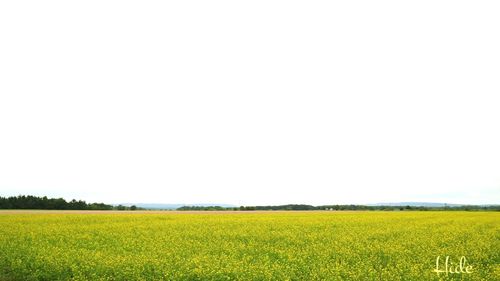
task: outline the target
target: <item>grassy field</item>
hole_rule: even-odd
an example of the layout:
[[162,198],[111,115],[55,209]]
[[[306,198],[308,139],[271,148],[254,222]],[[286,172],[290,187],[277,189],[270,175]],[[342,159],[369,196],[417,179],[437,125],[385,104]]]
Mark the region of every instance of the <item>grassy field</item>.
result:
[[[266,212],[188,213],[166,212],[139,213],[25,212],[0,212],[0,280],[236,280],[440,280],[500,280],[500,212]],[[448,255],[455,266],[464,255],[473,273],[449,274],[435,272],[437,255],[442,258],[440,267],[445,268],[443,259]]]

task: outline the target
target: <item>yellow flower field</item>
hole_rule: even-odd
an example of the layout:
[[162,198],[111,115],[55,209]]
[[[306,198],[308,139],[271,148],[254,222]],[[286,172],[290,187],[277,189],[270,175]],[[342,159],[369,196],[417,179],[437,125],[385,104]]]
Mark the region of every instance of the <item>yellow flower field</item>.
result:
[[[105,212],[84,213],[80,212],[0,212],[0,280],[500,280],[500,212],[453,212],[216,212],[212,213],[146,212],[127,213]],[[449,256],[449,266],[461,273],[435,273],[437,256],[441,259],[437,269],[445,270],[445,258]],[[466,263],[459,266],[461,257],[465,257]]]

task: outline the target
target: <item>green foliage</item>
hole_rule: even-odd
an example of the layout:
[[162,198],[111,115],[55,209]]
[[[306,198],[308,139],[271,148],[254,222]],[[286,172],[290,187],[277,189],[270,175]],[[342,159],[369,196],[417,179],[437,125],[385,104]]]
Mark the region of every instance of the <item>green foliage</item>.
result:
[[84,201],[78,201],[74,199],[68,202],[62,198],[55,198],[39,197],[28,195],[29,196],[19,195],[21,196],[4,197],[0,197],[0,209],[35,209],[58,210],[109,210],[113,209],[113,206],[100,203],[93,203],[89,204]]
[[181,211],[190,210],[207,211],[211,211],[215,210],[220,211],[230,211],[234,210],[247,211],[297,211],[301,210],[306,211],[320,210],[339,211],[345,211],[349,210],[360,211],[393,211],[397,210],[404,211],[426,211],[430,210],[439,211],[500,211],[500,205],[489,205],[485,206],[473,205],[435,207],[413,206],[389,206],[379,205],[375,206],[361,205],[328,205],[316,206],[301,204],[290,204],[286,205],[255,206],[241,206],[238,208],[231,208],[233,207],[226,208],[218,206],[210,206],[206,207],[196,206],[184,206],[177,209]]
[[233,210],[233,208],[226,208],[219,206],[182,206],[184,207],[177,208],[177,210],[182,211],[218,211]]

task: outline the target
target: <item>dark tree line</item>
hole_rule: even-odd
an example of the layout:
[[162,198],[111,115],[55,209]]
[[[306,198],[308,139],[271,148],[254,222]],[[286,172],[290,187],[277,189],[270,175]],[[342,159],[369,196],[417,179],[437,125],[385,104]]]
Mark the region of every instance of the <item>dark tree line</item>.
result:
[[232,210],[235,208],[227,208],[219,206],[183,206],[181,207],[176,209],[176,210],[185,211],[219,211]]
[[209,206],[205,207],[199,206],[184,206],[176,210],[192,210],[209,211],[214,210],[237,211],[235,210],[244,211],[253,211],[266,210],[270,211],[275,210],[287,211],[288,210],[292,211],[303,210],[317,210],[340,211],[352,210],[355,211],[433,211],[481,211],[479,210],[488,211],[500,211],[500,205],[488,205],[484,206],[476,205],[447,206],[439,207],[415,206],[379,206],[357,205],[330,205],[316,206],[301,204],[291,204],[287,205],[261,206],[252,206],[230,207],[226,208],[218,206]]
[[238,209],[240,210],[318,210],[318,208],[314,206],[310,205],[300,204],[290,204],[286,205],[282,205],[262,206],[242,206]]
[[438,207],[428,206],[412,206],[408,205],[398,206],[389,206],[379,205],[375,206],[359,205],[326,205],[315,207],[319,210],[356,210],[389,211],[452,211],[478,211],[482,210],[487,211],[500,211],[500,205],[469,205],[447,206]]
[[84,201],[74,199],[68,202],[62,198],[48,198],[45,196],[43,197],[19,195],[21,196],[3,197],[0,196],[0,209],[33,209],[56,210],[129,210],[134,210],[138,208],[134,206],[128,207],[118,205],[120,206],[114,206],[102,203],[87,203]]
[[[327,210],[331,211],[354,210],[377,211],[377,210],[390,211],[426,211],[431,210],[454,211],[500,211],[500,205],[469,205],[434,207],[412,206],[378,206],[356,205],[330,205],[316,206],[301,204],[289,204],[287,205],[261,206],[224,207],[218,206],[184,206],[177,209],[183,211],[195,210],[196,211],[239,211],[272,210],[288,210],[292,211],[297,210]],[[34,209],[57,210],[145,210],[135,206],[125,206],[121,205],[115,206],[102,203],[87,203],[84,201],[74,199],[68,202],[62,198],[53,198],[20,195],[9,197],[0,197],[0,209]]]

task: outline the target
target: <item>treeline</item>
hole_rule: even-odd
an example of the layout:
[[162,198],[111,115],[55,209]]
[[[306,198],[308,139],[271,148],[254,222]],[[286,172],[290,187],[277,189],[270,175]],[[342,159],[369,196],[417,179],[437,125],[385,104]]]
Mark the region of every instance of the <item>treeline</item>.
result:
[[[227,207],[217,206],[185,206],[175,209],[181,211],[270,211],[274,210],[279,211],[302,211],[312,210],[343,211],[347,210],[358,211],[434,211],[500,211],[500,205],[457,205],[436,207],[426,206],[379,206],[357,205],[331,205],[315,206],[303,204],[290,204],[286,205],[254,206]],[[69,202],[62,198],[53,198],[20,195],[9,197],[0,197],[0,209],[32,209],[55,210],[145,210],[134,205],[130,206],[125,206],[121,205],[115,206],[102,203],[88,203],[84,201],[74,199]]]
[[406,205],[398,206],[380,205],[376,206],[358,205],[327,205],[325,206],[317,206],[318,210],[347,210],[388,211],[453,211],[477,211],[481,210],[486,211],[500,211],[500,205],[477,205],[439,206],[414,206]]
[[354,205],[330,205],[316,206],[301,204],[288,204],[289,205],[253,206],[227,207],[213,206],[209,206],[205,207],[201,206],[184,206],[176,209],[180,211],[192,210],[199,211],[257,211],[283,211],[314,210],[321,211],[319,210],[332,211],[349,211],[347,210],[356,211],[481,211],[500,211],[500,205],[489,205],[485,206],[475,205],[445,206],[440,207],[420,206],[382,206]]
[[285,205],[265,206],[242,206],[238,209],[244,211],[253,210],[319,210],[318,207],[312,206],[313,205],[297,204],[287,204],[289,205]]
[[0,197],[0,209],[31,209],[54,210],[133,210],[140,209],[134,206],[128,207],[120,205],[118,206],[114,206],[102,203],[86,203],[85,201],[73,199],[69,202],[62,198],[48,198],[45,196],[43,197],[19,195],[21,196],[4,197]]
[[218,206],[183,206],[181,207],[176,209],[176,210],[183,211],[219,211],[234,210],[234,208],[230,208]]

